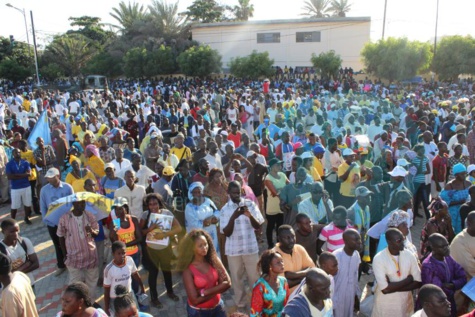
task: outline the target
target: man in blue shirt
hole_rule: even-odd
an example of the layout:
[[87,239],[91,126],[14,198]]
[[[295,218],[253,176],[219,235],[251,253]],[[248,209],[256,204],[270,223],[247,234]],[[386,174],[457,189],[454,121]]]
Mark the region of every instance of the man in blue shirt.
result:
[[29,179],[31,172],[30,164],[25,160],[21,159],[21,151],[16,147],[12,152],[13,158],[6,165],[5,169],[7,177],[10,181],[11,187],[11,217],[15,220],[17,210],[23,204],[25,211],[25,216],[24,220],[27,225],[31,224],[29,217],[31,213],[32,197]]
[[[73,188],[67,183],[60,181],[60,174],[58,169],[54,168],[50,168],[46,173],[45,177],[48,182],[41,190],[40,197],[40,208],[43,219],[44,219],[48,210],[48,206],[53,202],[59,199],[73,194]],[[65,259],[60,244],[59,238],[56,233],[57,231],[57,227],[47,223],[47,227],[55,249],[58,269],[55,273],[55,276],[59,276],[67,269],[64,263]]]

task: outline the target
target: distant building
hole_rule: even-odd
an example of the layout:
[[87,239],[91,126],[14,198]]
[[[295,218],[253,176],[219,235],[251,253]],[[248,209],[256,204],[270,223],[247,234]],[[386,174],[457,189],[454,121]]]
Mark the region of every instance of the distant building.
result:
[[371,21],[370,17],[332,17],[328,18],[306,18],[300,19],[209,23],[196,24],[192,26],[192,38],[200,43],[209,45],[221,53],[224,70],[229,68],[228,64],[232,58],[250,55],[254,49],[259,52],[268,51],[271,58],[273,58],[276,66],[285,67],[307,67],[311,66],[310,58],[312,53],[319,53],[333,50],[340,55],[343,61],[342,67],[352,67],[355,72],[363,69],[360,53],[365,43],[370,42],[370,27]]

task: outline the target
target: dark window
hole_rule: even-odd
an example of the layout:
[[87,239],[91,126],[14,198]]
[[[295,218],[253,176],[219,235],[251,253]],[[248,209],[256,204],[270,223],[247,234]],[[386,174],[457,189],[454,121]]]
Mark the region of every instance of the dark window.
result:
[[280,33],[257,33],[257,43],[280,43]]
[[320,31],[317,31],[313,32],[297,32],[296,35],[296,41],[297,43],[308,42],[320,42],[321,40],[321,33]]

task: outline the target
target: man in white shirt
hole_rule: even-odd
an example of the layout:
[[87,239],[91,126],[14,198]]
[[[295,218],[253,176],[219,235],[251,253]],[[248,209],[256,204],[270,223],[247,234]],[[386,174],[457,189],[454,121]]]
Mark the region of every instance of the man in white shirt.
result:
[[218,153],[218,148],[216,142],[213,141],[208,144],[208,154],[204,157],[209,163],[209,169],[216,168],[223,170],[223,167],[221,162],[221,158]]
[[146,194],[145,187],[134,183],[136,179],[135,172],[132,170],[127,170],[125,173],[124,178],[126,185],[118,189],[114,193],[114,198],[121,197],[127,198],[129,205],[130,214],[140,219],[143,211],[143,199]]
[[114,166],[115,172],[119,177],[123,178],[126,171],[132,168],[131,162],[127,159],[123,158],[124,149],[120,148],[116,148],[115,151],[115,159],[110,162]]
[[78,114],[80,106],[78,102],[77,101],[73,101],[69,103],[69,108],[70,108],[69,112],[71,115],[76,116]]

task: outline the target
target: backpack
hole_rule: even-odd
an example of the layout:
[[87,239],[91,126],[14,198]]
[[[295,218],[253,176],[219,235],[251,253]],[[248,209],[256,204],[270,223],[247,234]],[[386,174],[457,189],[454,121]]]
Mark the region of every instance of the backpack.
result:
[[[25,252],[26,259],[25,262],[30,260],[28,255],[27,248],[25,240],[24,240],[20,237],[19,237],[17,242],[20,243],[20,244]],[[6,247],[3,242],[4,241],[0,242],[0,252],[8,256],[7,249],[6,251]]]

